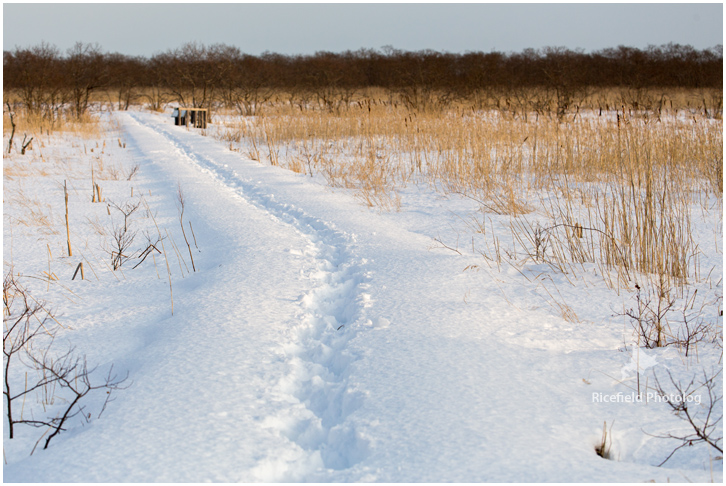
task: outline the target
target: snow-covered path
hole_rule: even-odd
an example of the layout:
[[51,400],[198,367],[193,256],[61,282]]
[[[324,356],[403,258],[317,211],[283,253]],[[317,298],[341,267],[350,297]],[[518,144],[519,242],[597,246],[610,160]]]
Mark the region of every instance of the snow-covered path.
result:
[[[174,317],[157,311],[138,327],[137,343],[123,361],[135,382],[93,426],[76,434],[67,434],[50,449],[6,468],[4,480],[67,481],[597,481],[685,480],[683,472],[646,465],[658,455],[642,448],[645,440],[627,435],[644,425],[642,416],[613,430],[624,437],[618,447],[622,461],[603,460],[593,452],[604,421],[612,421],[612,406],[592,403],[592,393],[612,385],[593,370],[617,374],[624,363],[621,353],[614,353],[620,335],[598,325],[587,329],[570,325],[544,307],[516,308],[503,295],[495,273],[462,270],[468,265],[481,265],[481,258],[431,249],[431,236],[416,218],[367,210],[350,197],[286,171],[247,160],[218,143],[151,114],[129,113],[118,115],[146,180],[145,190],[172,198],[179,183],[183,189],[200,248],[199,271],[174,285]],[[688,471],[688,480],[708,480],[706,471]]]
[[[354,359],[347,351],[346,344],[355,334],[366,295],[360,291],[365,278],[363,265],[352,256],[350,245],[351,236],[336,230],[325,221],[312,217],[293,205],[277,201],[275,196],[258,187],[250,179],[240,176],[226,164],[218,164],[203,151],[196,151],[192,145],[172,129],[157,125],[152,128],[175,148],[172,153],[222,187],[267,215],[267,222],[277,226],[277,231],[254,225],[248,225],[257,234],[284,233],[274,237],[277,243],[263,243],[266,248],[275,250],[278,254],[272,257],[288,269],[281,273],[286,283],[275,285],[303,291],[294,299],[300,306],[289,317],[285,338],[279,340],[277,351],[285,356],[285,369],[278,387],[287,409],[264,418],[262,426],[275,430],[306,451],[301,456],[294,454],[291,459],[304,472],[313,467],[340,469],[348,467],[356,452],[340,442],[349,438],[341,438],[338,431],[359,398],[357,394],[349,394],[346,385],[347,366]],[[264,463],[254,471],[264,479],[287,474],[288,466],[279,467],[279,454],[276,449],[272,466],[268,471]],[[274,267],[263,267],[253,281],[269,280],[265,272],[275,272]],[[289,276],[289,269],[297,267],[298,278]],[[292,247],[279,248],[279,241],[285,241]],[[261,292],[258,301],[270,296],[267,292]],[[294,479],[299,472],[291,469],[290,473]],[[242,272],[246,272],[246,261],[242,261]],[[271,307],[277,307],[276,303],[267,303]],[[262,262],[269,261],[270,257],[265,257]],[[283,321],[273,318],[270,322]]]

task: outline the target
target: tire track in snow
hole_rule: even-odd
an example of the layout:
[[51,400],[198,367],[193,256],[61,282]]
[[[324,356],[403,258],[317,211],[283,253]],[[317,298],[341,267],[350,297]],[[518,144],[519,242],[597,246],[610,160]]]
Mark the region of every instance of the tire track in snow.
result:
[[364,291],[368,286],[364,260],[356,257],[353,251],[355,236],[336,230],[334,225],[306,214],[301,208],[279,201],[262,187],[239,175],[226,164],[215,161],[211,156],[199,151],[165,125],[148,123],[137,114],[127,113],[134,121],[165,138],[179,154],[238,195],[282,224],[290,225],[308,241],[304,254],[311,262],[312,271],[306,276],[314,281],[313,288],[299,298],[301,309],[291,333],[291,340],[282,347],[288,359],[289,373],[279,381],[281,392],[294,397],[288,415],[281,417],[269,417],[264,424],[276,429],[307,452],[304,457],[286,461],[271,456],[258,469],[259,479],[278,479],[281,467],[290,478],[324,469],[343,470],[361,461],[367,456],[368,444],[345,419],[363,403],[364,393],[350,388],[348,381],[350,365],[359,358],[348,349],[347,343],[358,333],[356,323],[363,322],[368,296]]

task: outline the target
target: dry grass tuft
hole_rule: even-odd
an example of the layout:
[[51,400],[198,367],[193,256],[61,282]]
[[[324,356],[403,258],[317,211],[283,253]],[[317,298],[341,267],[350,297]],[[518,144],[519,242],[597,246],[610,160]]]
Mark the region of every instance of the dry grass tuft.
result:
[[[411,111],[383,92],[372,90],[342,108],[329,110],[281,95],[265,105],[263,117],[220,117],[226,122],[216,136],[231,146],[246,145],[251,158],[311,175],[321,173],[332,187],[351,188],[364,204],[394,211],[400,207],[399,189],[411,183],[426,183],[446,194],[456,193],[478,200],[484,213],[512,216],[517,231],[525,230],[520,218],[530,214],[542,221],[549,243],[548,252],[540,256],[562,270],[588,262],[598,263],[603,270],[615,269],[619,283],[629,281],[637,272],[657,275],[678,286],[698,276],[697,248],[690,235],[690,208],[705,193],[722,197],[723,136],[719,93],[673,90],[663,94],[645,90],[592,90],[571,114],[559,117],[535,89],[504,101],[502,92],[474,102],[428,104],[426,110]],[[523,234],[520,240],[524,246],[531,238]]]
[[[28,113],[24,110],[20,108],[15,108],[16,135],[25,133],[32,134],[37,137],[44,136],[48,136],[53,133],[69,133],[79,137],[87,139],[100,137],[104,131],[99,121],[97,116],[90,114],[84,114],[80,119],[71,115],[62,113],[52,118],[33,113]],[[4,135],[9,133],[10,129],[10,119],[8,114],[5,110],[3,122],[3,131]]]
[[54,220],[50,204],[43,202],[39,199],[28,195],[21,189],[17,189],[11,197],[11,203],[22,208],[22,217],[15,219],[17,223],[25,226],[37,228],[41,234],[50,235],[54,235],[59,233],[54,226]]

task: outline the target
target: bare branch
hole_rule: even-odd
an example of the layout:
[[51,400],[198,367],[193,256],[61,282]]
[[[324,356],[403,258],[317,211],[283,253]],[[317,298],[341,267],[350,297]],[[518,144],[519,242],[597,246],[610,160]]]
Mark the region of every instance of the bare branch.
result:
[[[681,448],[699,443],[706,443],[723,454],[722,441],[722,436],[717,436],[719,431],[718,426],[724,415],[714,419],[715,414],[723,408],[719,404],[722,400],[722,396],[716,396],[717,380],[721,374],[721,369],[709,377],[704,370],[702,383],[697,384],[694,376],[686,386],[674,379],[670,371],[667,372],[674,391],[669,393],[661,384],[656,375],[656,390],[668,405],[676,416],[685,421],[691,426],[693,432],[685,435],[676,435],[669,433],[665,435],[657,435],[647,434],[657,438],[674,439],[682,442],[658,466],[663,465]],[[708,401],[705,405],[705,418],[692,405],[698,390],[706,390],[708,397]]]

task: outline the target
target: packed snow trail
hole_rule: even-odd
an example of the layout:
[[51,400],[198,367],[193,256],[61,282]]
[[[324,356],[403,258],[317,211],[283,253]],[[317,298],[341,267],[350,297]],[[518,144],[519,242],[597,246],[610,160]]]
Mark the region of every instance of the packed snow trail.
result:
[[166,138],[181,158],[196,166],[200,171],[208,174],[222,186],[233,190],[237,195],[270,215],[272,220],[284,226],[289,226],[305,239],[306,245],[302,251],[292,251],[310,259],[310,268],[305,276],[316,284],[299,299],[304,311],[295,318],[301,322],[292,328],[289,342],[282,345],[288,359],[289,374],[281,379],[281,389],[300,401],[305,407],[268,418],[265,424],[278,429],[290,439],[312,454],[312,462],[330,469],[345,469],[359,459],[359,445],[350,450],[347,444],[340,444],[340,437],[349,438],[353,431],[343,426],[346,417],[360,401],[360,393],[348,392],[346,385],[347,366],[354,358],[346,348],[346,344],[356,332],[355,322],[361,318],[361,308],[366,295],[360,292],[366,278],[360,262],[354,260],[350,249],[352,236],[337,231],[328,223],[309,216],[302,210],[292,205],[277,201],[274,195],[250,181],[241,177],[227,165],[219,164],[203,152],[195,152],[193,146],[178,135],[179,131],[157,124],[151,128]]
[[[612,389],[611,379],[627,362],[625,354],[616,352],[621,335],[602,325],[569,325],[546,309],[514,307],[503,293],[496,273],[461,270],[482,263],[481,258],[431,249],[432,235],[419,219],[406,213],[383,215],[365,208],[344,192],[335,192],[300,175],[247,160],[212,139],[170,124],[170,118],[146,113],[117,115],[141,166],[145,190],[155,195],[160,215],[173,220],[177,181],[184,191],[201,251],[198,273],[174,281],[175,315],[153,312],[127,332],[123,364],[135,382],[87,429],[62,434],[49,450],[6,467],[4,480],[57,481],[405,481],[588,481],[709,480],[708,474],[689,463],[689,471],[651,467],[662,458],[640,431],[661,417],[644,414],[614,426],[616,462],[602,459],[593,452],[606,419],[610,424],[617,406],[592,403],[592,392]],[[166,311],[168,287],[150,295]],[[435,207],[430,192],[424,204]]]

